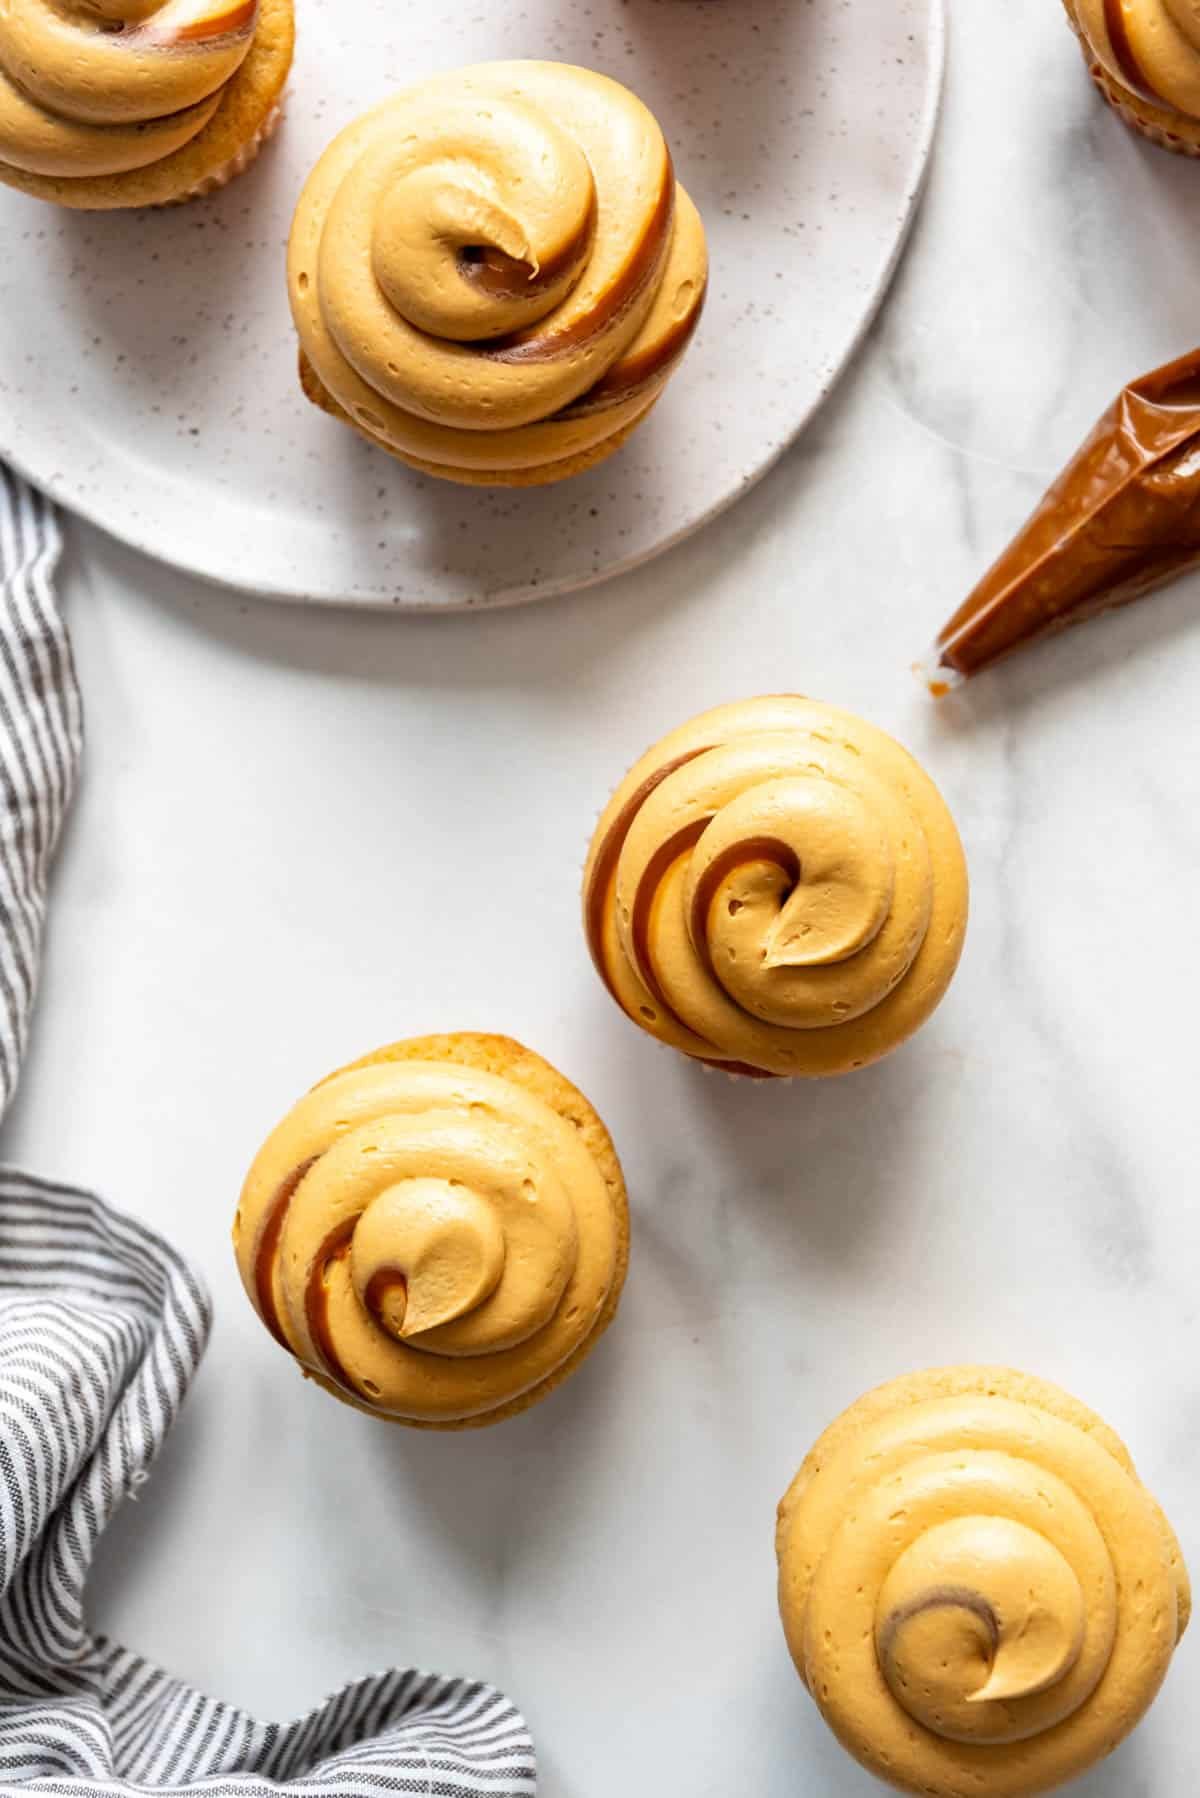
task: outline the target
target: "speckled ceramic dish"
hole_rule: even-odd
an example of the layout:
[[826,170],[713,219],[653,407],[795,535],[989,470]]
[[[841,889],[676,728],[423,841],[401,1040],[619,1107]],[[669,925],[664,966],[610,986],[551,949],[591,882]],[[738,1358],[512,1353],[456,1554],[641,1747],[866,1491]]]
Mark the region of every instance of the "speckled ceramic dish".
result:
[[[180,211],[100,216],[65,214],[6,190],[0,199],[0,452],[61,500],[132,544],[195,573],[269,595],[361,605],[445,609],[512,603],[584,585],[644,561],[703,524],[767,469],[805,423],[856,346],[888,283],[916,202],[933,135],[943,62],[943,0],[581,0],[531,0],[523,9],[481,9],[467,0],[305,0],[285,122],[268,155],[226,192]],[[557,487],[511,492],[458,489],[415,474],[327,423],[300,396],[283,270],[284,239],[302,180],[334,132],[375,100],[437,68],[518,55],[583,63],[633,86],[659,117],[708,230],[712,275],[709,303],[692,351],[650,419],[612,461]]]

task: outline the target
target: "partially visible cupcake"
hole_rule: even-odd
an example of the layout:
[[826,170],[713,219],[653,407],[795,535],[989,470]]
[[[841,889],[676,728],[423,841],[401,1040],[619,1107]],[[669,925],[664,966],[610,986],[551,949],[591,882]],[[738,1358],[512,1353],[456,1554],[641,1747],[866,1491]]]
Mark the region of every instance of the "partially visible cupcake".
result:
[[779,1610],[799,1676],[839,1740],[875,1777],[922,1798],[1034,1798],[1090,1770],[1134,1729],[1154,1701],[1189,1621],[1192,1593],[1177,1538],[1117,1435],[1086,1406],[1048,1382],[1003,1367],[943,1368],[898,1379],[854,1403],[819,1439],[778,1508]]
[[375,108],[341,134],[318,163],[299,200],[289,248],[289,291],[299,341],[301,388],[312,402],[409,466],[464,485],[542,485],[578,473],[611,455],[649,413],[692,338],[706,294],[705,236],[695,207],[677,182],[663,133],[647,108],[621,84],[578,67],[531,61],[481,65],[434,77]]
[[583,1095],[543,1059],[505,1037],[465,1033],[414,1039],[383,1049],[322,1082],[269,1135],[245,1182],[234,1226],[234,1247],[246,1293],[270,1333],[327,1392],[364,1411],[416,1427],[453,1429],[499,1422],[543,1398],[580,1365],[616,1314],[630,1246],[627,1201],[619,1162],[603,1123]]
[[596,968],[615,1000],[638,1027],[700,1062],[748,1076],[821,1076],[859,1069],[887,1054],[925,1022],[946,992],[959,960],[968,916],[967,874],[959,837],[942,797],[914,759],[889,736],[848,712],[797,696],[772,696],[722,706],[671,733],[643,756],[616,790],[595,830],[582,883],[584,927]]
[[12,0],[0,8],[0,181],[35,197],[80,210],[115,210],[177,203],[214,191],[249,166],[278,122],[280,100],[293,57],[293,0]]
[[1200,9],[1190,0],[1064,0],[1067,14],[1079,38],[1094,81],[1108,101],[1128,125],[1154,143],[1181,154],[1200,157]]

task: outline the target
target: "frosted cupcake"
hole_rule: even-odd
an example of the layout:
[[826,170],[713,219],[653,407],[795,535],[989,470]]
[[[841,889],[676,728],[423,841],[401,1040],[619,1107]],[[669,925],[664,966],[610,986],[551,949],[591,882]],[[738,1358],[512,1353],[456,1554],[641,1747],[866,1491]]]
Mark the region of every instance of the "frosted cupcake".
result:
[[494,1423],[525,1409],[558,1386],[592,1350],[615,1314],[625,1276],[629,1239],[626,1191],[612,1141],[588,1101],[548,1063],[506,1037],[459,1034],[410,1040],[375,1053],[314,1087],[269,1136],[247,1176],[234,1224],[234,1247],[246,1293],[272,1337],[327,1391],[359,1409],[412,1426],[447,1429]]
[[586,937],[600,977],[629,1018],[653,1036],[703,1063],[751,1076],[819,1076],[859,1069],[887,1054],[924,1023],[944,995],[960,958],[967,917],[967,874],[957,830],[937,789],[909,754],[881,731],[846,712],[796,696],[757,698],[707,712],[664,738],[635,765],[617,789],[596,827],[584,872],[583,908]]
[[1200,156],[1200,9],[1190,0],[1064,0],[1068,16],[1079,38],[1093,78],[1109,103],[1134,130],[1162,147],[1191,156]]
[[33,196],[75,209],[108,210],[168,204],[211,193],[249,165],[274,127],[293,52],[293,0],[8,0],[0,9],[0,180]]
[[1088,1408],[1047,1382],[1003,1368],[956,1367],[902,1378],[860,1399],[820,1438],[780,1506],[777,1539],[780,1608],[790,1650],[802,1680],[840,1741],[872,1774],[902,1790],[933,1798],[1033,1798],[1083,1774],[1116,1747],[1143,1719],[1166,1675],[1191,1613],[1190,1586],[1178,1543],[1159,1505],[1141,1483],[1122,1441]]
[[541,61],[488,64],[438,76],[384,103],[341,134],[319,162],[301,196],[289,244],[289,287],[305,395],[379,447],[421,471],[466,484],[520,486],[557,481],[613,454],[651,409],[691,340],[704,302],[707,274],[704,232],[694,206],[677,182],[663,133],[647,108],[620,84],[583,69]]

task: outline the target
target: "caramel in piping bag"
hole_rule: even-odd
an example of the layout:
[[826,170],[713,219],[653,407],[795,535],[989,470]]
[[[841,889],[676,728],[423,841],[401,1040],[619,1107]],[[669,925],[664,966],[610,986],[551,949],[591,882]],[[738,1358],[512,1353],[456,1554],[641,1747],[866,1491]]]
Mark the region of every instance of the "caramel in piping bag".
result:
[[936,696],[1027,643],[1138,598],[1180,573],[1200,565],[1200,349],[1143,376],[1123,389],[1014,539],[940,633],[924,673]]

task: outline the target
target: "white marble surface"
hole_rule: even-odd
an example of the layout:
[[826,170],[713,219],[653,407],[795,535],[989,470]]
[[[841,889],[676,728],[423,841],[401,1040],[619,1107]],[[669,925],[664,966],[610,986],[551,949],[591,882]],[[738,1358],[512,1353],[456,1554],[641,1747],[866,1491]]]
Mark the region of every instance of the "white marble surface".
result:
[[[1121,1427],[1200,1565],[1200,1396],[1195,1048],[1200,581],[1032,653],[937,711],[905,669],[1120,381],[1196,341],[1200,170],[1137,144],[1092,98],[1054,0],[954,0],[946,116],[931,189],[898,289],[864,356],[812,433],[734,513],[648,571],[576,599],[484,619],[407,622],[275,610],[194,586],[78,529],[65,587],[90,714],[88,769],[59,871],[35,1046],[3,1150],[20,1163],[88,1183],[167,1230],[207,1274],[218,1306],[212,1352],[156,1478],[114,1529],[94,1589],[95,1619],[194,1679],[266,1714],[289,1715],[356,1671],[407,1660],[496,1679],[526,1708],[541,1750],[544,1798],[635,1797],[865,1798],[875,1787],[834,1747],[791,1673],[773,1610],[772,1507],[815,1432],[866,1385],[912,1365],[977,1358],[1012,1360],[1073,1387]],[[496,1431],[437,1440],[372,1425],[301,1384],[248,1311],[225,1242],[239,1178],[263,1130],[311,1078],[388,1036],[457,1025],[510,1030],[558,1061],[597,1101],[624,1154],[637,1219],[634,1266],[618,1327],[575,1382],[530,1415]],[[943,1009],[917,1043],[878,1069],[829,1087],[759,1090],[705,1079],[633,1032],[595,984],[576,926],[576,879],[593,812],[632,754],[699,706],[784,684],[838,699],[893,729],[929,762],[962,822],[974,879],[974,916],[962,972]],[[1188,1643],[1152,1718],[1079,1798],[1181,1798],[1200,1784],[1195,1643]]]

